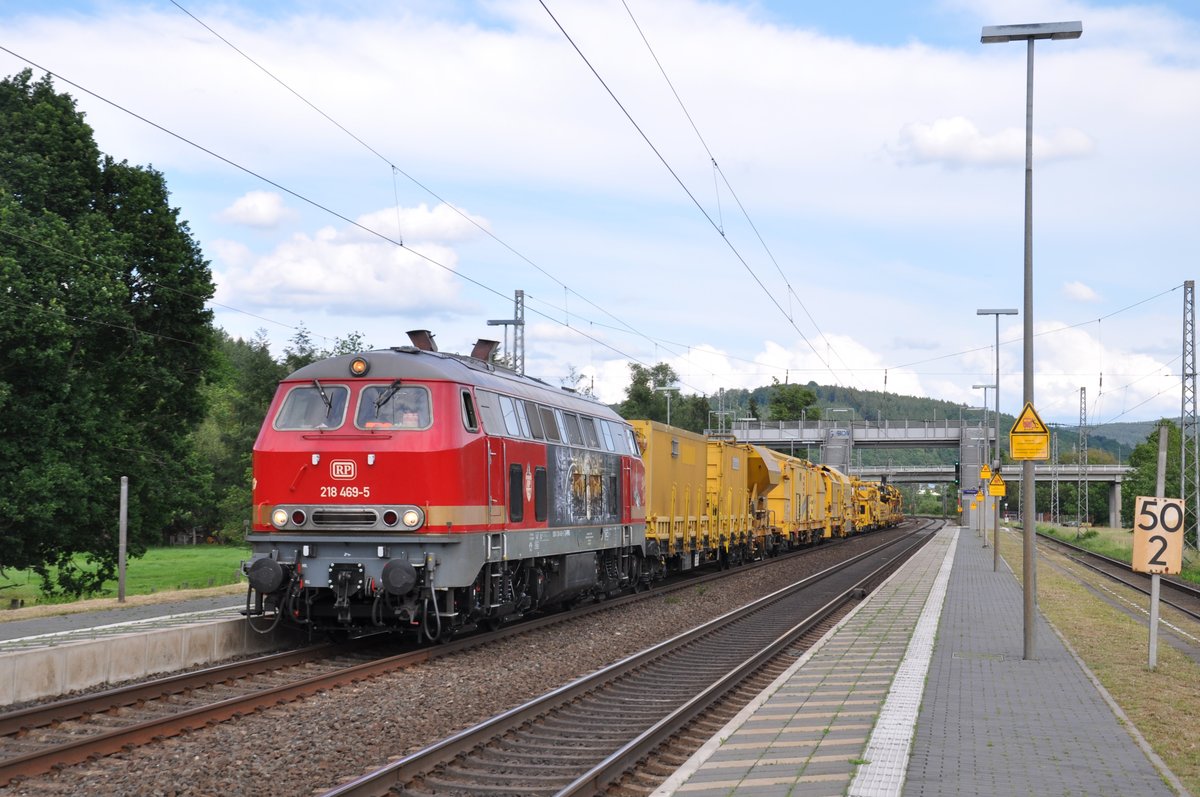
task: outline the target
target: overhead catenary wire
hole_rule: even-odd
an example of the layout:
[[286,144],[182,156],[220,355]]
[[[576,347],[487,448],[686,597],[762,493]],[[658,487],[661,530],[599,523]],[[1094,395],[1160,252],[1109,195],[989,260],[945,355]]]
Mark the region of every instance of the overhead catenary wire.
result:
[[[1182,283],[1109,313],[1095,319],[1090,319],[1035,333],[1034,338],[1055,334],[1105,320],[1124,313],[1149,302],[1167,295],[1183,287]],[[902,369],[946,359],[963,356],[993,348],[990,344],[985,346],[980,346],[897,365],[886,366],[889,369]],[[999,345],[1005,345],[1021,342],[1023,338],[1012,338],[1005,340],[1001,340]]]
[[722,231],[720,226],[698,200],[627,109],[543,0],[539,0],[540,4],[563,35],[626,118],[688,197],[718,234],[726,245],[759,287],[775,306],[817,358],[826,368],[837,384],[841,387],[841,382],[832,368],[809,339],[799,328],[736,247]]
[[[710,160],[714,171],[714,182],[719,175],[754,233],[784,282],[789,299],[795,298],[822,340],[852,376],[854,372],[832,345],[799,295],[794,289],[784,271],[725,174],[711,150],[657,55],[629,6],[627,0],[621,1],[633,24]],[[719,186],[717,192],[718,213],[721,213]],[[785,314],[789,321],[793,320],[790,308]],[[723,218],[719,230],[724,237]]]
[[[171,0],[173,5],[307,106],[336,127],[388,166],[393,175],[400,174],[505,249],[563,288],[564,292],[573,293],[584,302],[623,326],[631,332],[650,342],[650,338],[627,322],[573,289],[563,281],[519,251],[427,185],[394,163],[386,156],[303,95],[182,5],[178,0]],[[399,228],[399,200],[397,192],[396,199],[397,223]],[[403,245],[402,233],[397,240]],[[570,327],[569,316],[565,326]]]

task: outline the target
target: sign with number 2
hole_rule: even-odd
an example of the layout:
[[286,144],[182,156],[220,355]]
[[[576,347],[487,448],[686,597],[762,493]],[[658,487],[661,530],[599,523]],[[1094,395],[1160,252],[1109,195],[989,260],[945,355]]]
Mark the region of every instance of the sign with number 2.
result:
[[1135,510],[1132,567],[1134,571],[1155,574],[1179,574],[1182,563],[1184,512],[1184,501],[1180,499],[1138,496],[1135,501]]

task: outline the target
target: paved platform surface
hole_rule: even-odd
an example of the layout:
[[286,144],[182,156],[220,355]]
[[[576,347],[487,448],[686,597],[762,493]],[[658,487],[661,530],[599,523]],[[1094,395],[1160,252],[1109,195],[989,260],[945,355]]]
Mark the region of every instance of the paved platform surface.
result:
[[687,762],[655,795],[786,797],[981,795],[1172,795],[1186,792],[1116,713],[1117,709],[1044,620],[1037,621],[1035,660],[1023,661],[1022,589],[1007,566],[993,573],[991,552],[972,531],[950,528],[937,533],[931,542]]
[[[112,626],[198,612],[207,612],[217,616],[236,617],[245,604],[245,594],[179,600],[165,603],[121,607],[93,611],[69,613],[22,620],[5,621],[0,614],[0,650],[16,645],[21,646],[36,644],[32,638],[63,634],[85,638],[91,633],[98,635],[105,633],[96,629],[107,629],[107,634],[112,632]],[[19,644],[15,640],[27,640]]]

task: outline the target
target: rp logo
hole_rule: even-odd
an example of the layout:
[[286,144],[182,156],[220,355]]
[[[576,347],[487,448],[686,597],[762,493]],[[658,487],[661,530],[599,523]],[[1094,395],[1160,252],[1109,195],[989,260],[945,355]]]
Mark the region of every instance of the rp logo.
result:
[[330,463],[330,473],[332,479],[339,480],[353,480],[356,476],[356,463],[352,460],[332,460]]

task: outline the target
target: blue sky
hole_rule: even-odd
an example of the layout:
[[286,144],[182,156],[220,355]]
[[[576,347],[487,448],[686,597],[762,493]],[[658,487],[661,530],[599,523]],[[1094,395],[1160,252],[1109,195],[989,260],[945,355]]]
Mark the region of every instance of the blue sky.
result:
[[[975,309],[1021,306],[1025,47],[978,43],[982,25],[1081,19],[1082,39],[1038,44],[1034,113],[1036,405],[1045,420],[1075,424],[1084,386],[1090,423],[1178,415],[1183,281],[1196,278],[1200,236],[1196,215],[1200,167],[1200,12],[1193,3],[1045,2],[958,0],[903,3],[735,3],[658,0],[546,1],[587,64],[539,2],[179,3],[272,74],[273,79],[170,2],[18,3],[0,1],[0,46],[0,72],[11,75],[32,61],[243,167],[239,169],[69,86],[107,154],[160,168],[217,277],[217,324],[239,337],[263,328],[279,351],[302,323],[323,345],[357,330],[374,346],[403,345],[405,329],[430,328],[444,350],[468,351],[475,338],[501,334],[486,320],[511,317],[513,290],[527,292],[526,371],[556,384],[574,368],[604,401],[622,399],[630,363],[671,362],[686,393],[807,380],[979,404],[994,367],[993,324]],[[1021,318],[1001,320],[1001,402],[1006,413],[1020,409]]]

